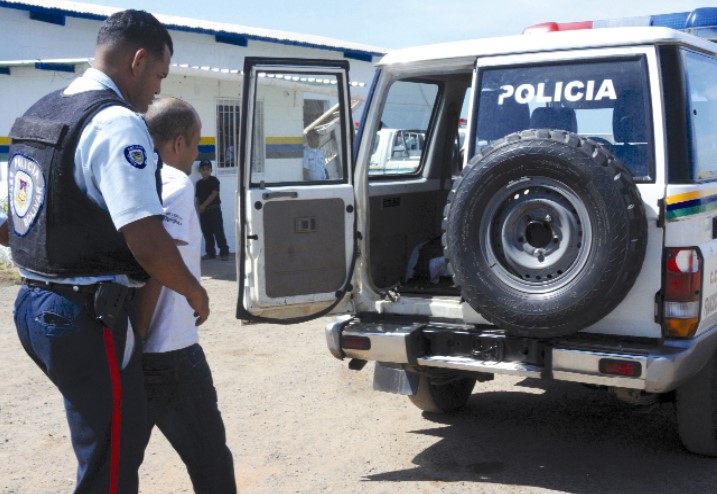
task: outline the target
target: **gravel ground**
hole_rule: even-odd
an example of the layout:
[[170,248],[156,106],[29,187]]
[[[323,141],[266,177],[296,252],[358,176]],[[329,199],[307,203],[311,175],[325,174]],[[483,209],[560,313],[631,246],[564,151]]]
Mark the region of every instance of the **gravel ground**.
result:
[[[717,461],[693,456],[682,451],[676,434],[672,406],[666,403],[648,415],[621,403],[607,394],[572,384],[503,377],[478,385],[464,413],[441,417],[423,414],[404,397],[372,391],[372,364],[360,372],[351,371],[327,352],[322,328],[329,319],[293,326],[239,325],[235,317],[234,262],[205,261],[205,285],[210,293],[212,314],[199,333],[212,368],[234,460],[240,493],[261,493],[575,493],[713,493],[717,484]],[[20,348],[12,321],[12,308],[17,286],[0,286],[0,492],[42,494],[72,492],[75,462],[70,446],[61,397]],[[141,493],[152,494],[192,492],[190,481],[179,458],[159,432],[154,431],[140,474]]]

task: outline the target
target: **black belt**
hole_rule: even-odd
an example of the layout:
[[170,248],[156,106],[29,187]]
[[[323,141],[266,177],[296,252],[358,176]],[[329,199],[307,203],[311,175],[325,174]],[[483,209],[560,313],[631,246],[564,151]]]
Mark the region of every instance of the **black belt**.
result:
[[36,287],[46,289],[61,294],[94,294],[100,284],[90,284],[86,285],[74,284],[66,284],[42,281],[33,279],[23,278],[22,283],[30,287]]
[[77,284],[66,284],[42,281],[33,279],[23,278],[22,282],[27,286],[39,288],[51,291],[68,299],[77,302],[84,299],[91,303],[90,309],[96,319],[101,320],[103,325],[108,328],[115,328],[116,323],[127,317],[125,303],[133,298],[136,289],[108,281],[85,285]]

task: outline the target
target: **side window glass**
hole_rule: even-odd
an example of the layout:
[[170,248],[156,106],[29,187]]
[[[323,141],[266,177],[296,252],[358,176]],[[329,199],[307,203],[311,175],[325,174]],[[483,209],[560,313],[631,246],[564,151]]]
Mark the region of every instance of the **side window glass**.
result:
[[451,158],[451,173],[452,177],[456,177],[460,175],[462,171],[465,158],[466,144],[466,126],[470,109],[469,110],[470,97],[472,92],[472,88],[468,87],[465,92],[463,98],[463,102],[461,108],[460,115]]
[[328,182],[338,183],[347,181],[347,144],[343,137],[344,121],[349,117],[338,110],[341,97],[341,86],[338,75],[327,73],[289,73],[268,72],[259,74],[254,102],[252,129],[251,179],[253,185],[295,183],[322,185]]
[[419,170],[425,150],[427,133],[431,117],[437,100],[439,89],[438,84],[410,81],[398,81],[391,86],[381,115],[381,125],[374,138],[370,161],[369,176],[416,174]]
[[690,139],[690,150],[692,170],[692,178],[697,181],[712,180],[717,179],[717,60],[707,56],[684,50],[684,64],[687,76],[688,86],[689,123],[688,127]]
[[572,132],[591,139],[603,145],[624,162],[637,181],[649,181],[654,160],[650,103],[646,64],[643,57],[636,57],[632,59],[573,63],[549,64],[525,67],[514,67],[484,70],[482,75],[476,127],[475,154],[493,141],[513,132],[529,129],[557,129]]

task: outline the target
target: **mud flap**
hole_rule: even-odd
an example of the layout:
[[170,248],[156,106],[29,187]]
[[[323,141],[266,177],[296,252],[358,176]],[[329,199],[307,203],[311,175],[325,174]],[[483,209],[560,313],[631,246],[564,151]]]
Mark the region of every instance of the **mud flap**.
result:
[[401,365],[397,364],[376,362],[374,374],[373,389],[379,391],[403,395],[414,395],[418,392],[419,377],[418,373],[406,371]]

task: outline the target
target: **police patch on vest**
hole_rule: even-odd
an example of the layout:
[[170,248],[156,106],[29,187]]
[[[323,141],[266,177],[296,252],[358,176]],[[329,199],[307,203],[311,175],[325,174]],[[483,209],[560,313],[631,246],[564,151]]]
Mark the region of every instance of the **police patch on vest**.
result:
[[38,163],[29,157],[16,153],[9,162],[9,198],[14,230],[18,236],[25,236],[32,227],[45,201],[46,184],[44,176]]
[[127,160],[132,166],[136,168],[141,169],[145,168],[147,163],[147,156],[144,148],[140,145],[133,145],[125,148],[124,153]]

